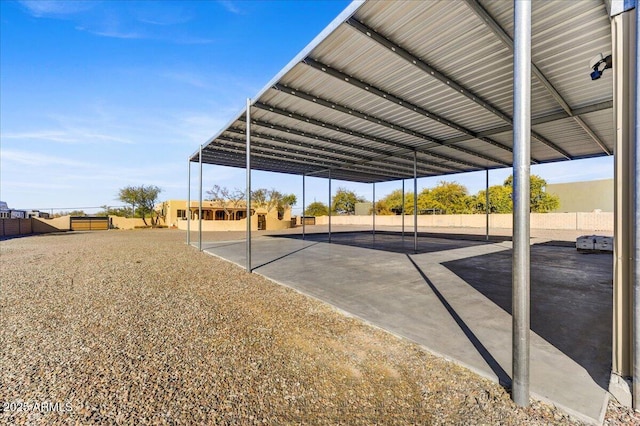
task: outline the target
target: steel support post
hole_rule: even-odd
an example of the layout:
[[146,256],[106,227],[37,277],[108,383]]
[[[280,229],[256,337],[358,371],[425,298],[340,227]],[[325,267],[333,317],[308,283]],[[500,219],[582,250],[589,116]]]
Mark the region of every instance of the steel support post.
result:
[[332,201],[331,180],[331,170],[329,170],[328,173],[329,177],[328,182],[328,194],[329,198],[328,205],[328,242],[331,243],[331,225],[332,211],[331,213],[332,205]]
[[405,179],[402,179],[402,196],[401,200],[402,204],[401,210],[402,216],[402,234],[403,244],[404,244],[405,224]]
[[517,405],[524,407],[529,405],[530,305],[530,172],[530,155],[531,111],[530,105],[531,89],[531,2],[514,0],[514,102],[513,134],[514,146],[514,194],[512,280],[512,334],[512,363],[513,369],[512,398]]
[[302,235],[303,241],[305,238],[305,228],[306,224],[305,217],[306,204],[305,202],[306,188],[305,181],[306,175],[303,174],[302,179],[302,213],[301,218],[302,216]]
[[376,207],[375,185],[375,181],[372,185],[373,208],[372,219],[373,230],[372,232],[374,243],[375,241],[375,231]]
[[635,40],[635,96],[633,102],[633,108],[635,108],[635,134],[633,147],[635,156],[633,179],[635,186],[633,192],[633,225],[634,230],[633,243],[633,260],[632,264],[633,290],[633,319],[632,330],[634,330],[633,337],[633,386],[632,395],[633,407],[636,411],[640,410],[640,83],[640,13],[638,13],[638,7],[640,2],[636,1],[636,6],[635,11],[636,17]]
[[202,145],[200,145],[199,150],[199,215],[198,219],[199,223],[198,240],[198,249],[202,252],[202,210],[203,174],[202,151]]
[[[611,21],[613,73],[615,135],[614,160],[614,260],[612,373],[609,390],[619,401],[626,405],[633,405],[638,409],[638,380],[636,374],[638,365],[635,361],[638,354],[635,348],[637,344],[639,329],[635,328],[637,303],[635,288],[638,283],[634,276],[635,251],[637,247],[636,238],[635,218],[637,211],[635,204],[636,183],[638,176],[635,171],[637,157],[635,124],[636,64],[636,11],[633,9],[614,16]],[[630,386],[627,382],[628,377],[634,379]]]
[[251,99],[247,97],[246,104],[246,224],[247,222],[246,231],[246,271],[250,273],[252,271],[251,262],[251,251],[252,247],[251,240],[251,224],[252,220],[251,211],[251,116],[250,118]]
[[418,221],[417,200],[418,196],[417,189],[417,151],[414,151],[413,155],[414,159],[414,201],[413,205],[414,215],[413,220],[414,218],[414,252],[418,253],[417,252],[418,248]]
[[489,217],[490,207],[489,202],[490,204],[489,189],[489,169],[486,169],[486,183],[485,190],[486,188],[485,197],[485,202],[486,224],[486,241],[490,240],[489,239]]
[[191,214],[190,210],[191,194],[191,157],[188,160],[188,186],[187,203],[186,207],[187,223],[187,234],[186,241],[189,246],[190,244],[190,234]]

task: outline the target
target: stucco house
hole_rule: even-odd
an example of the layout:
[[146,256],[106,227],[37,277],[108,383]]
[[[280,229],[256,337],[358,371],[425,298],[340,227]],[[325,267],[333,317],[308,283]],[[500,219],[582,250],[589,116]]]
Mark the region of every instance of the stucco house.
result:
[[[246,231],[246,201],[236,202],[202,201],[202,231]],[[192,201],[188,209],[186,200],[169,200],[156,205],[155,211],[169,227],[187,230],[187,218],[191,217],[191,230],[198,230],[199,201]],[[281,212],[274,208],[269,210],[264,207],[251,208],[251,216],[252,230],[270,230],[285,229],[292,226],[291,213],[291,208],[287,206]]]

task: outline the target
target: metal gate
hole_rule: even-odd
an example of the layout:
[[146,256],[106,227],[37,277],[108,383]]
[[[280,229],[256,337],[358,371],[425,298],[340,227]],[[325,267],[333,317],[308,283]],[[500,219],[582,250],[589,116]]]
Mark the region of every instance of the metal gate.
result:
[[72,231],[84,231],[105,230],[109,229],[109,217],[96,217],[78,216],[76,217],[70,217],[70,227]]

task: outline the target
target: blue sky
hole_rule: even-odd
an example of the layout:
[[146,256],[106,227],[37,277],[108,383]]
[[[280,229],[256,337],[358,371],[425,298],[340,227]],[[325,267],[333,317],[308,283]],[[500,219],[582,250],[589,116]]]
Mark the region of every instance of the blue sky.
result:
[[[256,95],[264,85],[348,5],[349,1],[138,1],[2,1],[0,7],[0,198],[14,208],[71,208],[121,204],[117,199],[118,189],[128,185],[154,184],[162,188],[161,200],[187,198],[187,157],[242,109],[246,98]],[[614,174],[611,157],[531,167],[533,172],[553,183],[609,178]],[[272,173],[253,172],[253,185],[298,194],[298,213],[301,206],[302,178]],[[217,184],[231,188],[244,186],[244,170],[204,166],[204,188]],[[442,179],[463,183],[473,194],[484,187],[484,172],[420,179],[418,188],[434,186]],[[327,201],[327,181],[307,178],[307,201]],[[346,187],[371,200],[371,185],[333,182],[333,188]],[[490,173],[490,184],[500,184],[511,172],[510,168]],[[398,182],[376,185],[377,198],[401,186]],[[192,198],[196,198],[197,166],[193,166]]]

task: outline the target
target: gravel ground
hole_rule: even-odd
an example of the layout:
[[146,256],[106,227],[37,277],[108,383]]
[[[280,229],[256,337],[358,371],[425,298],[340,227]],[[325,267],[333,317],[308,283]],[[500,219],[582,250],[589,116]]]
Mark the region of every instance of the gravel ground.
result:
[[[184,232],[169,230],[139,230],[30,236],[0,242],[1,275],[0,290],[0,400],[3,404],[0,423],[17,424],[344,424],[494,424],[515,425],[580,424],[553,407],[536,401],[528,409],[517,408],[502,387],[446,360],[431,355],[418,346],[343,315],[326,305],[184,245]],[[611,425],[640,424],[640,417],[611,402],[605,423]]]

